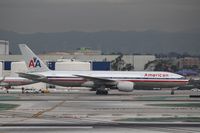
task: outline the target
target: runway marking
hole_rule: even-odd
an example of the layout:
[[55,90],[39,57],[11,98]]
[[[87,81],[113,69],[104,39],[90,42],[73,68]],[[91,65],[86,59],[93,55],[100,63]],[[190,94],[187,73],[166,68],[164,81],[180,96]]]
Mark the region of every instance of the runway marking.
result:
[[3,127],[0,127],[0,129],[47,129],[45,128],[52,129],[91,129],[94,127],[92,126],[67,126],[63,127],[55,126],[7,126]]
[[196,130],[185,129],[181,129],[177,127],[177,128],[168,127],[164,128],[166,127],[152,127],[151,130],[154,131],[160,131],[164,132],[162,131],[167,132],[172,132],[179,133],[177,132],[184,133],[182,132],[191,133],[200,132]]
[[59,103],[52,107],[48,109],[46,109],[42,111],[37,112],[36,114],[33,114],[32,118],[38,118],[44,114],[44,113],[49,112],[53,110],[59,106],[60,106],[66,101],[63,101]]

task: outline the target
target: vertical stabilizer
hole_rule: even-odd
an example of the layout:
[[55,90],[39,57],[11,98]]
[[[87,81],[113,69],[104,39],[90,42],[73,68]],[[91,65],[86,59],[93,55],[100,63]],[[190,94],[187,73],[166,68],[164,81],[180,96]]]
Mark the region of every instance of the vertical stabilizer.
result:
[[49,71],[49,70],[42,60],[32,52],[32,50],[25,44],[19,44],[19,47],[21,52],[24,59],[29,72],[36,72]]

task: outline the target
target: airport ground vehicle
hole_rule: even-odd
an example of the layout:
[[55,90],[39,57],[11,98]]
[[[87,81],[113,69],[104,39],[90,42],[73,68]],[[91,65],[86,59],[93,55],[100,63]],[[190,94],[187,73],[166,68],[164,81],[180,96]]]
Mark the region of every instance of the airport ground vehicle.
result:
[[194,89],[191,89],[191,91],[200,92],[200,89],[196,88],[192,88]]
[[89,87],[94,89],[92,90],[96,90],[97,95],[101,94],[106,95],[108,94],[108,89],[106,88],[113,89],[117,89],[120,91],[128,92],[133,91],[135,87],[139,86],[140,87],[144,87],[165,88],[183,86],[187,84],[189,80],[182,76],[174,73],[169,72],[145,71],[53,71],[49,70],[39,57],[38,57],[24,44],[20,44],[19,46],[29,71],[28,73],[18,73],[20,77],[23,77],[32,80],[57,85],[69,87]]
[[26,88],[28,89],[24,89],[24,93],[40,93],[41,91],[37,89],[33,88]]
[[41,93],[49,93],[51,92],[47,89],[41,89],[41,91],[40,89]]

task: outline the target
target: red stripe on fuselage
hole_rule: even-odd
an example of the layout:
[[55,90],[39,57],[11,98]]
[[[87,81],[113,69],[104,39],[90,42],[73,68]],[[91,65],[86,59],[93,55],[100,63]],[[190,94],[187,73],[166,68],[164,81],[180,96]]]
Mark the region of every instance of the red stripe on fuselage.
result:
[[136,82],[188,82],[188,80],[165,80],[161,79],[163,80],[127,80],[125,81]]
[[19,83],[17,82],[21,83],[29,83],[30,82],[30,83],[34,81],[23,81],[10,80],[6,80],[1,82],[10,83],[10,82]]
[[[113,79],[113,81],[123,81],[138,82],[183,82],[187,83],[189,81],[187,80],[183,80],[179,79],[181,80],[173,79],[128,79],[120,80],[122,79],[116,80],[118,79]],[[75,79],[69,78],[70,79],[66,78],[65,79],[63,78],[59,78],[61,79],[55,78],[51,78],[48,80],[53,81],[58,81],[73,82],[83,82],[88,80],[82,79],[77,79],[73,78]]]

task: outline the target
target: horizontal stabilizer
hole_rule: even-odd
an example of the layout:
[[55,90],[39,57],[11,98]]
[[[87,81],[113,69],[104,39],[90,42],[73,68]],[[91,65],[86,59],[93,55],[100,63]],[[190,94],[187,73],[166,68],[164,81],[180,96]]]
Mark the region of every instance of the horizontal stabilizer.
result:
[[45,76],[32,74],[28,73],[18,73],[19,76],[25,78],[37,81],[46,81],[47,79]]

